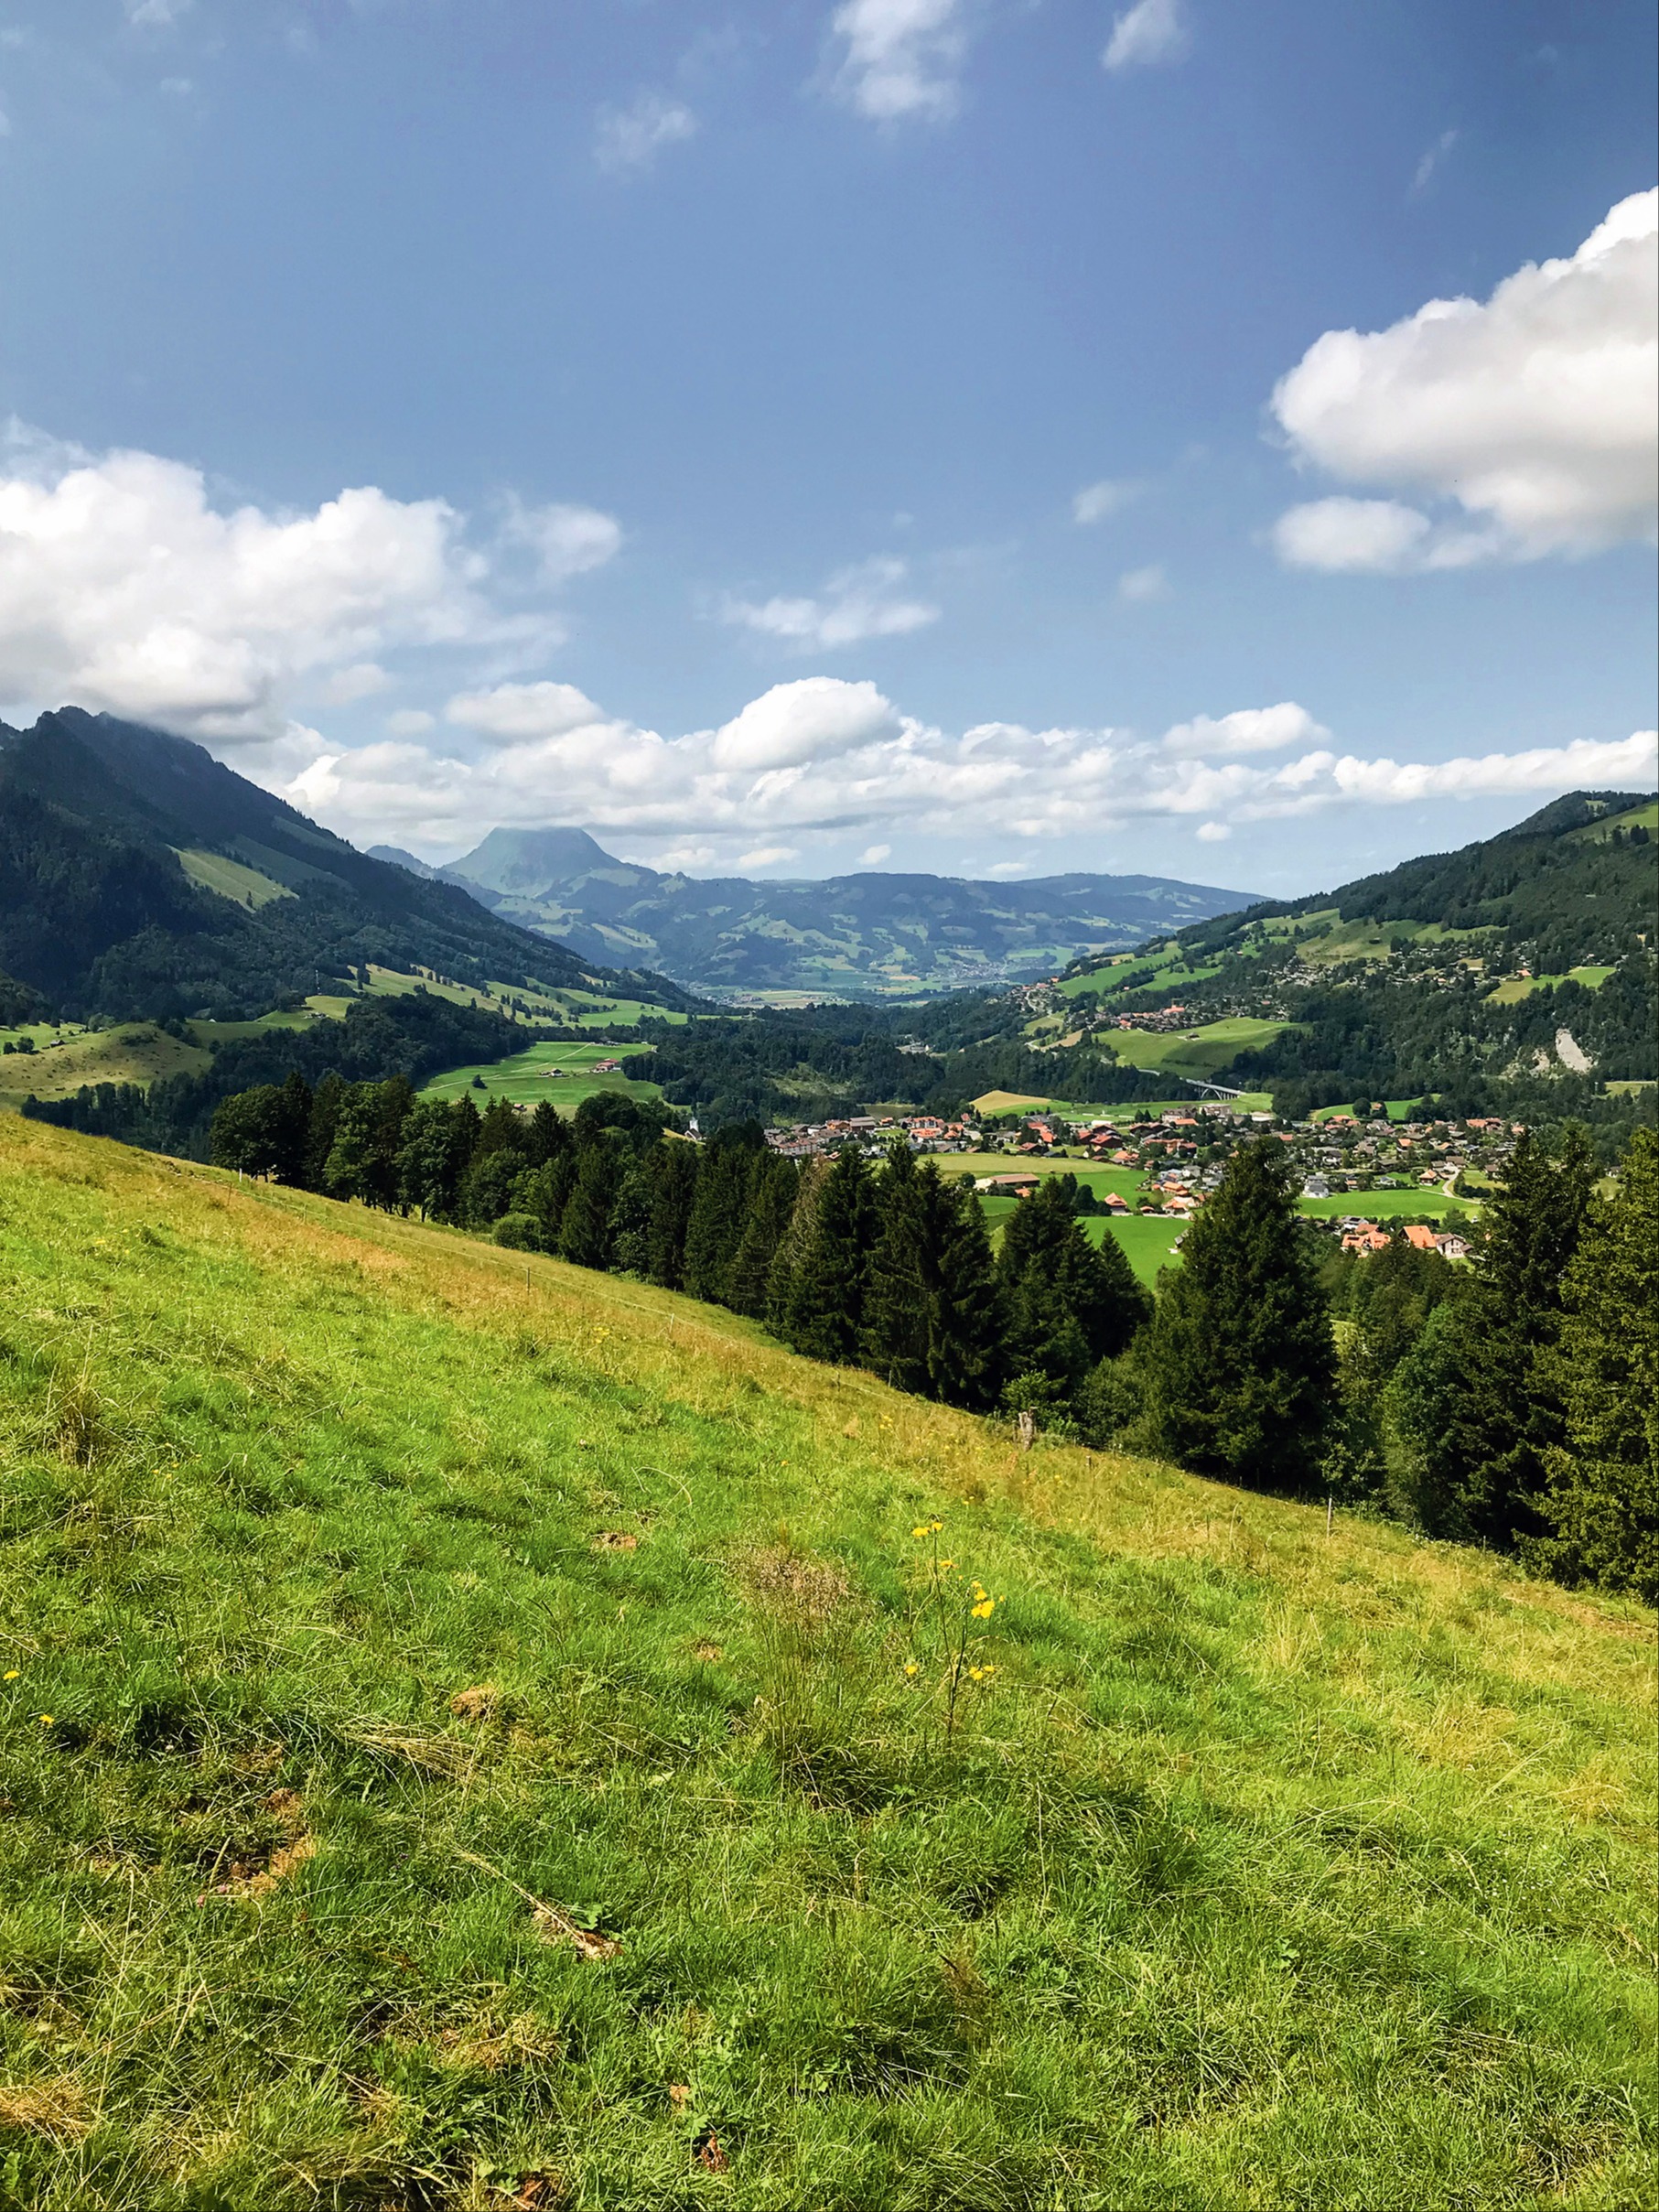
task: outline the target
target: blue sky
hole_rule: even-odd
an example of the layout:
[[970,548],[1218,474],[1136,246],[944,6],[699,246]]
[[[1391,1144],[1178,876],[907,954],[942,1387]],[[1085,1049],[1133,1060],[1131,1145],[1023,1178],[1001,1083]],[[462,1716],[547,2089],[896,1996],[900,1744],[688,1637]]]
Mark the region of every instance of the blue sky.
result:
[[711,8],[635,0],[16,0],[0,7],[1,410],[16,419],[0,473],[0,696],[9,718],[71,697],[181,728],[348,834],[453,855],[496,821],[587,823],[612,849],[696,869],[813,875],[858,864],[1012,874],[1142,869],[1287,892],[1487,833],[1574,783],[1651,784],[1653,518],[1654,12],[1649,5],[1224,5],[1219,0],[854,0]]

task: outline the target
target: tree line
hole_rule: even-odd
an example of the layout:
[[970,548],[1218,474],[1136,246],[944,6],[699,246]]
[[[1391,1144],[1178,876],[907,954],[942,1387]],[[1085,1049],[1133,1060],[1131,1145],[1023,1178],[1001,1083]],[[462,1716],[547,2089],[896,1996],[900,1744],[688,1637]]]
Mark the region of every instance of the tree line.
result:
[[1081,1225],[1076,1179],[1054,1173],[1015,1208],[995,1248],[970,1178],[946,1175],[899,1139],[878,1162],[855,1146],[799,1164],[767,1148],[759,1124],[728,1124],[702,1145],[685,1139],[672,1108],[609,1093],[587,1099],[575,1115],[415,1096],[407,1080],[309,1084],[297,1074],[224,1100],[213,1119],[212,1151],[218,1164],[492,1235],[502,1246],[633,1276],[752,1317],[806,1356],[868,1368],[899,1388],[980,1413],[1027,1414],[1052,1435],[1165,1458],[1199,1473],[1395,1516],[1428,1535],[1514,1551],[1555,1576],[1659,1601],[1659,1136],[1644,1128],[1630,1140],[1613,1196],[1600,1195],[1589,1139],[1571,1128],[1554,1144],[1524,1136],[1478,1234],[1478,1265],[1458,1268],[1396,1232],[1377,1256],[1338,1255],[1301,1216],[1280,1145],[1265,1138],[1237,1151],[1152,1297],[1109,1232],[1096,1246]]

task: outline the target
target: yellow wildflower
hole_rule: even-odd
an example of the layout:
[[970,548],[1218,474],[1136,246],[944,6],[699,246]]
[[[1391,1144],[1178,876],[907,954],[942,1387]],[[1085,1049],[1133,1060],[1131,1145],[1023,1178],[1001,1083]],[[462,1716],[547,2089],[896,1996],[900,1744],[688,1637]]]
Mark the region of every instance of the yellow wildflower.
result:
[[53,1726],[53,1715],[43,1713],[38,1716],[40,1724],[46,1727]]
[[4,1678],[8,1681],[18,1678],[21,1670],[16,1668],[5,1671]]
[[996,1601],[987,1597],[981,1602],[974,1604],[971,1610],[973,1617],[978,1619],[988,1619],[994,1611]]
[[911,1661],[905,1664],[904,1672],[907,1677],[914,1677],[919,1671],[918,1662]]

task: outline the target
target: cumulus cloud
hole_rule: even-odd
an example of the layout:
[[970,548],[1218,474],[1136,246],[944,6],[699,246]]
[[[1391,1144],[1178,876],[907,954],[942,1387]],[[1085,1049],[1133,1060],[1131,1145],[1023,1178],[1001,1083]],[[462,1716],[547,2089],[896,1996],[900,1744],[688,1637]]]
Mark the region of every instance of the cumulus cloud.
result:
[[[722,726],[672,738],[609,715],[566,685],[505,685],[451,702],[452,748],[389,740],[346,753],[314,739],[287,794],[344,832],[437,848],[469,840],[489,825],[582,821],[599,832],[671,841],[662,865],[700,866],[716,852],[738,850],[751,869],[794,858],[803,834],[863,836],[862,867],[889,858],[893,834],[1043,839],[1155,817],[1187,822],[1209,843],[1243,822],[1309,814],[1341,804],[1392,804],[1435,798],[1557,792],[1577,785],[1650,787],[1655,773],[1654,736],[1424,763],[1340,754],[1309,712],[1295,702],[1192,718],[1153,739],[1115,729],[983,723],[956,736],[904,714],[872,685],[820,676],[772,688]],[[459,732],[489,734],[494,741],[468,750]]]
[[1433,523],[1427,516],[1403,502],[1338,496],[1290,508],[1275,523],[1270,537],[1280,557],[1287,566],[1333,572],[1399,574],[1466,566],[1494,557],[1505,548],[1501,532]]
[[472,729],[492,743],[513,745],[563,736],[574,730],[598,728],[606,720],[599,708],[575,686],[552,680],[525,684],[507,683],[482,692],[458,695],[448,702],[446,713],[448,722]]
[[1113,72],[1128,68],[1171,62],[1181,58],[1190,44],[1181,0],[1137,0],[1137,4],[1115,18],[1112,34],[1102,57],[1103,66]]
[[869,845],[858,857],[857,865],[862,868],[878,868],[891,856],[892,847],[885,842]]
[[1571,257],[1526,265],[1498,286],[1489,300],[1435,300],[1383,332],[1327,331],[1275,389],[1272,410],[1298,458],[1348,481],[1451,501],[1479,525],[1460,531],[1395,501],[1320,501],[1282,517],[1274,540],[1285,560],[1306,566],[1396,569],[1458,566],[1474,560],[1581,553],[1654,534],[1659,492],[1659,425],[1653,396],[1659,362],[1659,190],[1621,200]]
[[907,634],[937,620],[941,610],[928,602],[904,596],[901,588],[909,576],[905,562],[883,556],[844,569],[830,578],[820,597],[775,597],[759,603],[727,598],[723,610],[724,620],[803,650],[831,650],[880,637]]
[[1161,564],[1153,564],[1123,573],[1118,579],[1118,596],[1128,603],[1154,601],[1169,596],[1170,587],[1166,571]]
[[696,116],[687,105],[653,91],[642,90],[625,108],[601,107],[595,119],[594,155],[598,167],[611,175],[639,174],[650,169],[663,148],[690,139],[699,127]]
[[897,733],[900,726],[895,709],[872,683],[814,677],[774,686],[716,733],[711,754],[718,769],[763,772],[828,761]]
[[877,121],[891,122],[918,117],[940,121],[955,112],[959,100],[959,73],[967,41],[962,0],[846,0],[832,18],[832,32],[846,49],[836,78],[838,88],[858,112]]
[[509,497],[502,535],[510,543],[524,546],[534,556],[540,582],[553,587],[609,563],[620,551],[622,530],[614,517],[587,506],[561,503],[530,506],[514,496]]
[[126,16],[131,25],[140,27],[168,27],[188,12],[194,0],[124,0]]
[[[292,693],[305,681],[339,704],[382,687],[382,656],[403,648],[465,647],[544,653],[562,631],[548,609],[510,610],[494,589],[501,547],[470,544],[464,517],[441,499],[398,501],[372,485],[345,490],[310,513],[216,503],[199,469],[140,451],[89,454],[15,425],[0,456],[0,705],[13,707],[69,700],[218,738],[271,739],[284,728]],[[534,540],[544,584],[596,565],[620,538],[614,524],[585,509],[518,510],[517,530]]]
[[1202,715],[1171,728],[1162,739],[1164,751],[1186,758],[1216,754],[1229,757],[1282,749],[1292,744],[1314,745],[1328,739],[1330,733],[1318,723],[1307,710],[1295,702],[1283,702],[1268,708],[1237,710],[1216,718]]
[[763,869],[776,866],[799,857],[799,848],[791,846],[774,845],[759,847],[738,856],[736,864],[740,869]]
[[1233,833],[1229,825],[1216,821],[1207,821],[1199,825],[1195,834],[1198,839],[1204,842],[1219,842],[1228,840]]
[[1090,525],[1117,513],[1138,495],[1142,488],[1137,481],[1125,480],[1103,480],[1079,490],[1072,502],[1073,519],[1080,525]]

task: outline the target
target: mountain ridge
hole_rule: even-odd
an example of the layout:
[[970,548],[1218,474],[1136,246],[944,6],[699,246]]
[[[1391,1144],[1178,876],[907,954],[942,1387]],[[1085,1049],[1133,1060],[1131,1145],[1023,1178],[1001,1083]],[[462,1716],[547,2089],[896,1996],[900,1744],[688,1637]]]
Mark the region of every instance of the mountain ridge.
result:
[[1083,947],[1111,949],[1255,902],[1247,892],[1155,876],[1073,872],[1007,883],[924,872],[865,870],[819,879],[698,878],[619,859],[581,829],[496,830],[469,854],[436,869],[392,847],[373,847],[375,855],[469,890],[494,913],[555,937],[588,957],[659,966],[692,988],[720,993],[797,992],[877,998],[1035,980],[1056,970]]
[[[404,971],[425,966],[468,982],[528,978],[576,988],[594,980],[582,955],[488,912],[458,884],[424,878],[360,851],[187,739],[71,707],[44,714],[26,731],[0,724],[0,973],[69,1015],[233,1015],[276,1006],[373,963]],[[657,977],[627,977],[630,994],[678,1005],[684,995]]]

